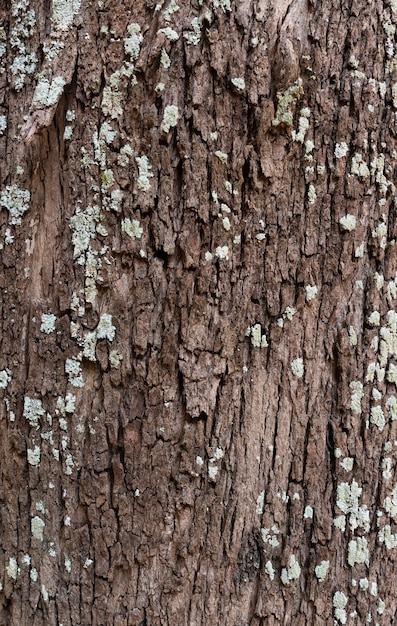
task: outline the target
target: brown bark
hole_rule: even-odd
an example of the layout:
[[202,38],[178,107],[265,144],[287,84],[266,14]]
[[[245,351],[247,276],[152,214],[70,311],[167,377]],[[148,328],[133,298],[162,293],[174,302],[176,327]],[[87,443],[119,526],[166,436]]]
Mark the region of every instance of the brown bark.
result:
[[13,626],[273,625],[393,623],[397,598],[393,578],[397,544],[395,476],[397,353],[397,276],[394,172],[396,164],[395,3],[283,0],[183,2],[101,2],[12,0],[1,9],[0,137],[1,337],[0,364],[0,542],[1,624]]

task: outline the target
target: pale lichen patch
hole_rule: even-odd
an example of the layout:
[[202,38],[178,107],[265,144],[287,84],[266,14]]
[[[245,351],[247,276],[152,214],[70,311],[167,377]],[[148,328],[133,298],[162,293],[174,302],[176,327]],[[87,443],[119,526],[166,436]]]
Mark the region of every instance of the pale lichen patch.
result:
[[261,324],[258,323],[250,327],[247,328],[245,335],[251,337],[251,343],[253,347],[262,348],[268,347],[268,343],[267,341],[266,334],[262,334]]
[[301,571],[300,566],[295,556],[291,554],[287,568],[282,568],[281,575],[281,580],[284,585],[288,585],[290,582],[299,578]]
[[183,33],[183,36],[186,41],[188,45],[197,45],[200,43],[201,37],[202,22],[200,18],[196,17],[191,20],[192,31],[191,29]]
[[354,464],[354,459],[351,457],[345,457],[340,463],[340,464],[345,471],[348,472],[352,471]]
[[41,456],[41,451],[39,446],[36,446],[32,449],[27,448],[27,460],[30,465],[35,466],[39,465]]
[[6,187],[2,192],[0,196],[0,206],[4,208],[9,212],[11,225],[20,225],[24,214],[29,209],[30,197],[30,191],[19,188],[15,183]]
[[42,314],[41,318],[41,322],[40,331],[46,334],[49,334],[55,331],[55,324],[57,317],[53,314]]
[[309,302],[311,301],[317,296],[318,292],[318,287],[310,284],[305,286],[305,291],[306,301]]
[[370,423],[376,426],[380,432],[382,432],[384,428],[386,423],[384,413],[381,406],[377,405],[377,406],[372,407],[370,413]]
[[268,560],[265,565],[265,571],[271,580],[274,580],[275,575],[275,571],[273,567],[272,562],[269,560]]
[[231,82],[235,88],[239,91],[244,91],[245,89],[245,82],[244,78],[240,77],[235,77],[231,79]]
[[138,189],[145,192],[149,190],[151,186],[149,179],[153,177],[152,168],[146,155],[142,155],[141,157],[136,157],[135,160],[138,166],[138,170],[137,185]]
[[56,104],[59,100],[63,92],[66,83],[63,77],[57,76],[52,78],[51,82],[46,78],[40,78],[35,90],[33,97],[32,106],[37,108],[50,107]]
[[361,405],[361,401],[364,395],[363,390],[363,384],[359,381],[352,381],[349,386],[352,392],[350,407],[353,412],[360,415],[362,411]]
[[0,371],[0,389],[6,389],[9,383],[11,382],[12,378],[11,371],[7,368],[5,369]]
[[67,374],[69,383],[73,386],[80,388],[84,386],[84,381],[82,375],[81,368],[81,364],[79,358],[75,357],[67,358],[65,362],[65,373]]
[[315,567],[315,574],[319,582],[324,582],[325,579],[328,572],[329,566],[330,564],[328,560],[322,560],[320,564]]
[[1,137],[4,133],[7,127],[7,119],[5,115],[0,115],[0,135]]
[[356,219],[354,215],[348,214],[340,218],[339,223],[342,229],[348,231],[353,231],[356,227]]
[[40,418],[45,415],[45,411],[42,406],[42,403],[40,399],[36,399],[25,396],[24,401],[23,416],[27,419],[31,427],[38,429],[39,427]]
[[263,490],[259,495],[256,500],[256,513],[260,515],[263,513],[264,505],[264,498],[265,494]]
[[135,219],[131,221],[129,218],[125,218],[122,222],[122,229],[127,235],[133,239],[140,239],[143,233],[143,229],[140,225],[139,221]]
[[304,92],[302,79],[298,78],[296,82],[283,93],[277,94],[278,100],[276,115],[272,122],[273,126],[277,126],[283,124],[291,126],[293,122],[292,106],[295,100],[301,96]]
[[16,558],[12,557],[9,560],[8,564],[5,569],[8,576],[13,579],[16,580],[18,575],[20,571],[20,569],[18,566]]
[[226,164],[228,160],[228,155],[225,153],[219,150],[218,150],[214,152],[215,156],[224,164]]
[[356,564],[366,564],[369,568],[369,552],[367,539],[364,537],[357,537],[357,539],[350,541],[348,547],[348,564],[352,567]]
[[342,592],[338,591],[334,594],[333,598],[334,618],[342,624],[347,624],[347,614],[345,608],[347,604],[347,596]]
[[299,357],[298,358],[292,361],[291,360],[290,366],[291,364],[291,369],[294,375],[299,378],[302,378],[304,374],[304,366],[303,359]]
[[67,31],[72,26],[75,15],[79,12],[81,4],[81,0],[52,0],[52,9],[51,22],[55,31]]
[[171,60],[166,50],[163,48],[161,52],[160,58],[160,62],[164,69],[168,69],[169,68],[171,64]]
[[169,41],[174,42],[178,40],[179,39],[179,35],[175,30],[170,27],[165,27],[167,28],[162,28],[158,30],[158,34],[163,34]]
[[370,176],[370,171],[367,165],[363,160],[361,153],[355,153],[352,158],[351,170],[351,174],[359,176],[365,178]]
[[96,329],[97,337],[99,339],[106,339],[111,342],[112,342],[115,336],[116,329],[112,322],[112,314],[105,313],[101,315],[98,325]]
[[[309,127],[309,118],[311,112],[309,108],[305,107],[305,108],[301,109],[298,124],[298,131],[292,131],[291,135],[293,140],[303,144],[307,131]],[[306,156],[314,149],[314,144],[309,143],[306,147]]]
[[44,539],[43,533],[45,525],[45,522],[38,516],[34,516],[31,520],[31,532],[33,537],[38,540],[42,542]]
[[223,246],[220,246],[216,247],[215,252],[215,256],[220,259],[228,260],[229,258],[229,250],[227,245]]
[[168,133],[170,129],[177,126],[179,115],[178,107],[175,105],[167,105],[164,111],[162,124],[162,128],[165,133]]
[[343,158],[347,155],[348,149],[346,142],[339,142],[341,143],[336,143],[334,151],[334,154],[337,159]]

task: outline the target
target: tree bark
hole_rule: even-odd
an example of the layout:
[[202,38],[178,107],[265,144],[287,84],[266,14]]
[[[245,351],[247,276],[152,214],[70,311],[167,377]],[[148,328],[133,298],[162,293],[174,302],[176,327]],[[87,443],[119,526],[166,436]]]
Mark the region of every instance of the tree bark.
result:
[[397,352],[396,143],[397,2],[274,0],[153,1],[8,0],[0,11],[0,243],[1,249],[0,454],[0,623],[9,626],[308,625],[393,624],[397,595],[393,581],[397,543],[397,485],[395,481]]

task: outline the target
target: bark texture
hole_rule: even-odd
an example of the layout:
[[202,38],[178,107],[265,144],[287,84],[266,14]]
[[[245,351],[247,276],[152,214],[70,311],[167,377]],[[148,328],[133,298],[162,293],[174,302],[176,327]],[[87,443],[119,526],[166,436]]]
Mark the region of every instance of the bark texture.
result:
[[0,623],[6,626],[195,626],[211,624],[246,626],[393,623],[397,594],[393,580],[396,556],[397,294],[396,215],[397,3],[391,1],[221,0],[159,1],[7,0],[0,10],[0,257],[1,261],[0,442]]

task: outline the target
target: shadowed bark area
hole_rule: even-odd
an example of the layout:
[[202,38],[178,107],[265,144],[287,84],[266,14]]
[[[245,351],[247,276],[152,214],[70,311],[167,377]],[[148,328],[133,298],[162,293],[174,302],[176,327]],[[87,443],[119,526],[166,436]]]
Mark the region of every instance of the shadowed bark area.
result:
[[0,11],[0,474],[0,623],[6,626],[195,626],[211,624],[246,626],[393,623],[397,596],[393,583],[397,543],[397,485],[395,481],[397,385],[396,124],[397,97],[396,2],[269,0],[146,1],[8,0]]

